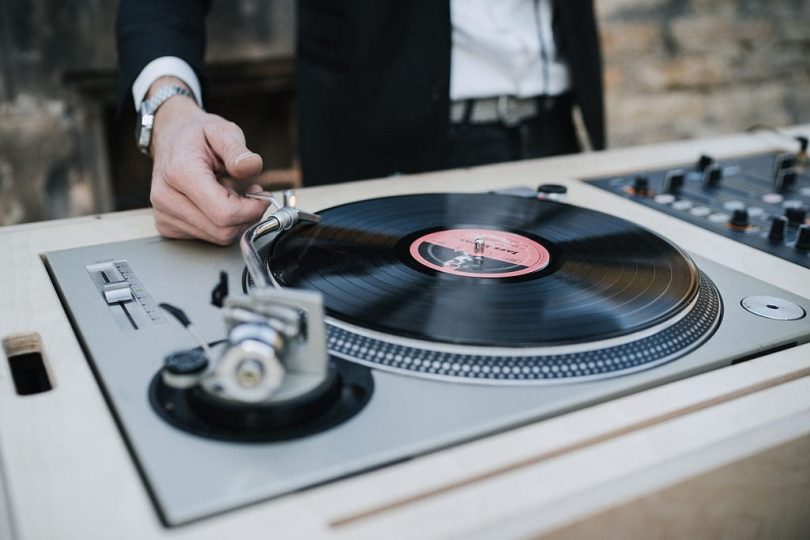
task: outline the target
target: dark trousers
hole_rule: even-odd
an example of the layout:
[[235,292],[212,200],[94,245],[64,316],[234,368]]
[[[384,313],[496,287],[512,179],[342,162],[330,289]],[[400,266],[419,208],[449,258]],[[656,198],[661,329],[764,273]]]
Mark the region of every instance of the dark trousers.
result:
[[476,124],[465,122],[451,124],[449,130],[449,143],[445,154],[444,167],[448,169],[574,153],[581,151],[572,116],[572,105],[570,97],[563,96],[554,99],[552,104],[545,107],[541,97],[540,111],[538,115],[511,127],[498,123]]

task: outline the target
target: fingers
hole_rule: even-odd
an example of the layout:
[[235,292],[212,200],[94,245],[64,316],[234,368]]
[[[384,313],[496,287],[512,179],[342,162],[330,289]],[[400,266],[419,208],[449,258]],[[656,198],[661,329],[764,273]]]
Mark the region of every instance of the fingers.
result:
[[160,235],[167,238],[178,239],[189,239],[198,238],[208,240],[196,234],[188,231],[187,224],[183,223],[183,222],[165,214],[155,213],[155,226]]
[[239,180],[251,179],[261,172],[263,165],[262,157],[246,148],[244,133],[235,123],[223,121],[204,125],[204,132],[208,144],[223,164],[228,174],[233,178]]
[[239,227],[232,238],[221,234],[216,236],[211,235],[205,231],[181,219],[175,217],[166,213],[155,213],[155,224],[158,231],[164,237],[176,239],[190,239],[194,238],[203,240],[220,245],[229,245],[233,240],[241,235],[250,225],[249,223]]
[[203,211],[188,197],[165,182],[154,182],[152,188],[151,199],[155,214],[155,219],[158,230],[162,235],[173,238],[183,238],[196,237],[220,245],[228,245],[248,227],[260,218],[265,208],[264,204],[259,201],[259,211],[257,215],[249,215],[245,221],[230,221],[226,224],[219,223],[212,219]]
[[225,228],[260,219],[267,206],[265,202],[243,197],[221,185],[216,179],[209,165],[203,160],[199,158],[187,161],[166,171],[164,175],[167,186],[185,195],[193,204],[206,220],[221,228]]
[[267,202],[240,196],[236,190],[220,185],[216,173],[227,171],[233,180],[248,180],[259,174],[262,167],[262,158],[246,149],[243,132],[236,125],[217,116],[208,114],[198,109],[178,110],[175,114],[168,108],[161,118],[159,137],[155,138],[151,201],[154,209],[156,226],[162,235],[173,238],[197,237],[218,244],[229,244],[251,224],[259,220],[267,208]]

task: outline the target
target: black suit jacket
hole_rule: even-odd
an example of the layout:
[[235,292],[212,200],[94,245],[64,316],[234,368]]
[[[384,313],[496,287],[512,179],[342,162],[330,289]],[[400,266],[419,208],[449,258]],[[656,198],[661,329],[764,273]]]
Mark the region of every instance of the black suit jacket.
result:
[[[451,42],[450,1],[426,0],[299,0],[297,18],[297,83],[300,155],[305,183],[311,185],[431,170],[440,168],[448,131]],[[164,55],[177,56],[187,61],[204,83],[205,16],[210,0],[121,0],[117,25],[122,104],[131,98],[131,86],[137,75],[149,61]],[[554,27],[558,48],[570,64],[575,102],[579,105],[593,146],[599,150],[605,145],[600,51],[592,0],[554,0]]]

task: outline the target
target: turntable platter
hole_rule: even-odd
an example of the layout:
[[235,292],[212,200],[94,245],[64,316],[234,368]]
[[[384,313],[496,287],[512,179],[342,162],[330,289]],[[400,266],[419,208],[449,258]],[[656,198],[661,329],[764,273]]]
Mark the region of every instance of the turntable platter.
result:
[[277,286],[312,289],[323,293],[327,313],[328,349],[332,355],[369,366],[422,377],[481,383],[528,384],[597,379],[642,370],[670,361],[699,346],[718,327],[722,306],[715,286],[682,251],[654,233],[619,218],[557,202],[489,194],[426,194],[361,201],[324,210],[319,224],[301,224],[277,236],[264,251],[269,272]]
[[279,285],[311,289],[323,292],[328,314],[336,319],[389,334],[446,343],[492,346],[541,346],[594,341],[635,333],[670,318],[690,303],[698,292],[699,273],[690,259],[668,241],[641,227],[609,215],[556,202],[488,194],[427,194],[360,201],[324,210],[319,225],[298,227],[280,236],[272,251],[270,269]]

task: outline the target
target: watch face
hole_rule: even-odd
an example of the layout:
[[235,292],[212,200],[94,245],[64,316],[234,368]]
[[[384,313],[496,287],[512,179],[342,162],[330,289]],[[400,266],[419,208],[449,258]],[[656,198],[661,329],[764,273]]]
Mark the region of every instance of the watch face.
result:
[[135,138],[136,144],[141,151],[149,156],[149,148],[151,141],[151,130],[153,118],[153,113],[148,112],[148,107],[146,102],[142,102],[140,106],[135,127]]
[[135,133],[136,143],[139,149],[146,155],[150,155],[151,134],[154,120],[154,116],[159,107],[168,99],[176,95],[193,96],[189,91],[178,86],[167,86],[161,88],[149,99],[142,102],[139,107],[138,112],[138,116],[135,128]]
[[142,115],[140,111],[137,112],[135,125],[134,132],[134,136],[136,145],[140,146],[140,142],[141,126]]

